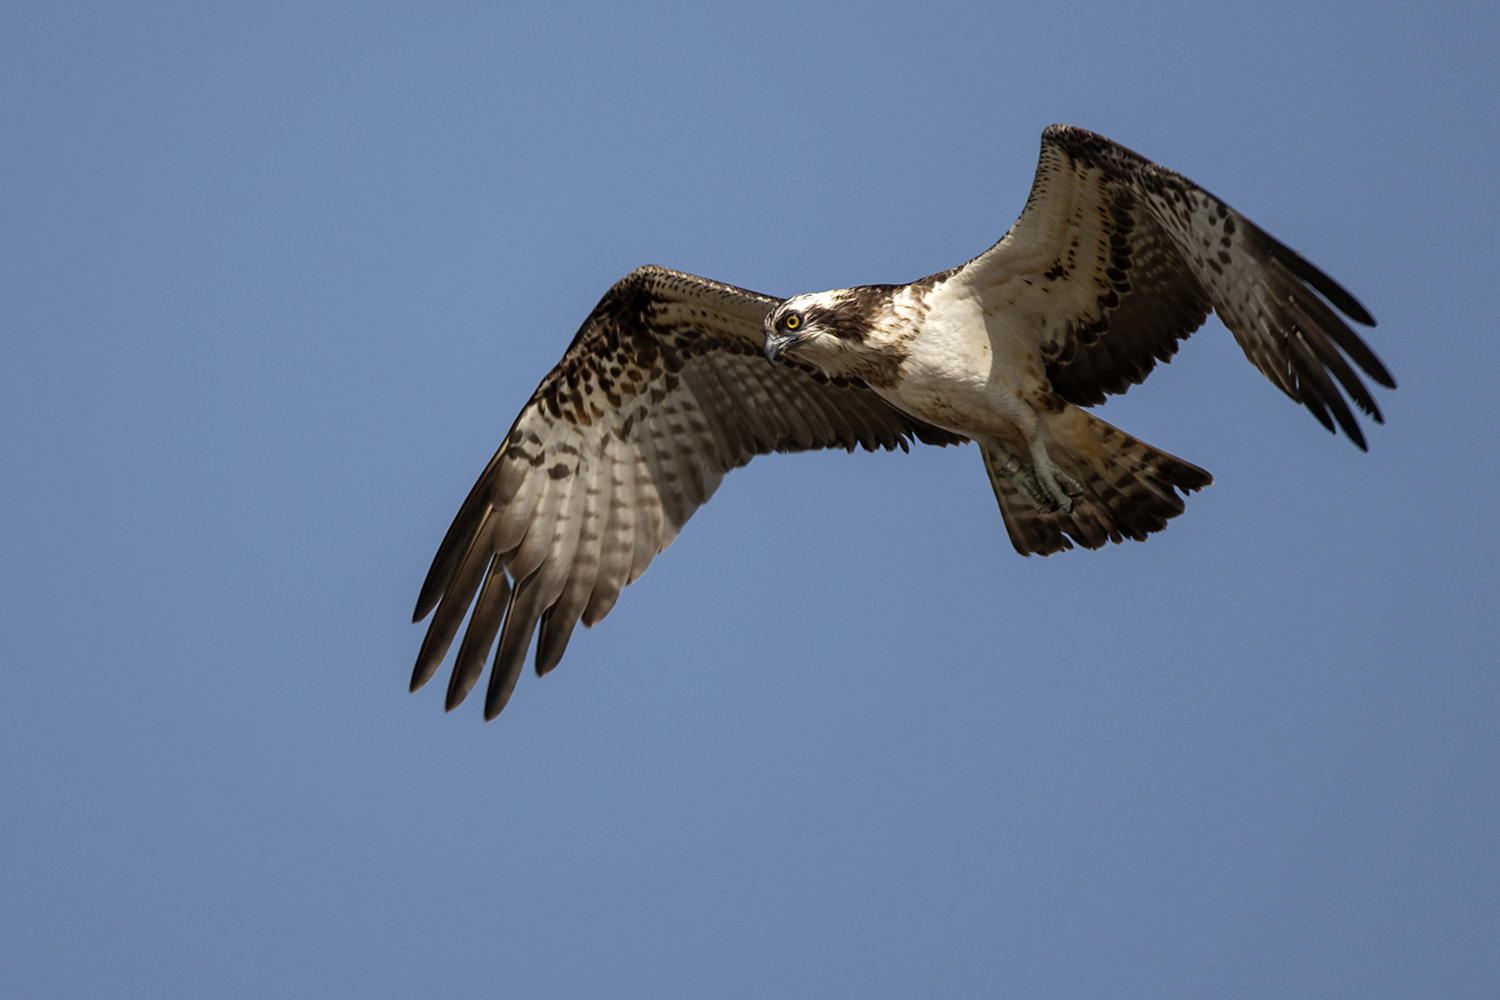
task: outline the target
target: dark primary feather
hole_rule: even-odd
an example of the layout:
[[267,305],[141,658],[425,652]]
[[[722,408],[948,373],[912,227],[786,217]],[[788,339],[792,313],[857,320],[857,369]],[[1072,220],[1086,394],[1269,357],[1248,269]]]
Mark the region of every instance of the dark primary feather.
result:
[[[510,698],[534,633],[538,674],[556,667],[577,624],[596,624],[714,491],[725,473],[759,454],[830,447],[904,449],[910,439],[944,445],[965,439],[896,410],[869,388],[897,386],[899,363],[883,356],[858,379],[834,379],[785,356],[774,369],[761,360],[763,319],[781,300],[663,268],[645,267],[610,288],[534,394],[460,509],[440,546],[418,599],[414,621],[433,615],[411,679],[414,691],[433,677],[469,615],[448,688],[447,707],[457,706],[478,681],[491,647],[495,652],[484,712],[492,719]],[[1366,441],[1349,403],[1380,422],[1380,410],[1357,370],[1394,389],[1389,371],[1334,310],[1373,327],[1371,315],[1332,279],[1191,181],[1091,132],[1055,125],[1044,132],[1036,179],[1021,218],[994,247],[966,265],[923,280],[970,282],[1005,335],[1033,345],[1059,398],[1089,406],[1142,381],[1215,311],[1254,365],[1331,430],[1338,426],[1362,449]],[[1037,512],[989,456],[985,459],[1012,541],[1023,555],[1147,536],[1184,509],[1180,496],[1211,481],[1203,470],[1102,425],[1094,436],[1099,456],[1060,456],[1083,492],[1071,511]],[[868,331],[858,325],[838,335],[859,343]],[[846,289],[850,300],[890,288]]]
[[1044,132],[1036,180],[1022,216],[996,246],[969,265],[988,272],[993,283],[986,302],[1018,303],[1037,315],[1048,376],[1059,395],[1078,405],[1094,405],[1140,382],[1213,312],[1217,312],[1254,365],[1331,430],[1336,423],[1363,450],[1366,442],[1347,400],[1381,423],[1380,409],[1349,360],[1382,386],[1395,388],[1394,379],[1364,341],[1334,312],[1334,307],[1360,324],[1375,325],[1367,310],[1331,278],[1192,181],[1092,132],[1055,124]]
[[441,665],[472,604],[473,612],[451,675],[446,707],[460,703],[480,677],[488,651],[496,647],[484,714],[491,719],[504,707],[515,685],[534,632],[539,629],[535,666],[540,675],[556,666],[578,621],[592,626],[606,615],[619,595],[674,538],[693,512],[712,495],[724,473],[760,454],[827,448],[904,449],[911,439],[939,445],[965,440],[897,411],[863,384],[833,378],[785,359],[773,369],[761,358],[762,320],[781,300],[663,268],[644,266],[612,286],[582,325],[559,364],[544,378],[465,501],[440,545],[417,602],[414,621],[434,614],[412,675],[413,691],[427,682]]

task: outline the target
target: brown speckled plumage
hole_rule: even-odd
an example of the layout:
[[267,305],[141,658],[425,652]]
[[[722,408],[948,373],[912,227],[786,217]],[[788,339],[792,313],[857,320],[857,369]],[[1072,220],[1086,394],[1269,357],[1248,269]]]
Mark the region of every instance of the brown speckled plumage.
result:
[[559,364],[544,378],[458,513],[437,554],[417,604],[416,621],[436,610],[412,677],[413,690],[429,681],[446,654],[471,603],[478,602],[453,670],[447,700],[450,709],[462,701],[477,680],[496,636],[500,637],[484,712],[491,718],[505,707],[533,634],[540,625],[536,665],[541,674],[558,664],[575,623],[595,624],[715,490],[725,473],[761,454],[826,448],[905,449],[911,439],[934,444],[961,443],[964,439],[898,411],[857,381],[832,377],[788,359],[769,367],[760,353],[761,322],[780,300],[668,269],[648,266],[634,271],[608,291],[580,328]]
[[1144,380],[1158,361],[1167,361],[1214,310],[1235,335],[1250,360],[1292,399],[1304,405],[1331,431],[1335,422],[1363,450],[1367,443],[1343,395],[1378,422],[1383,419],[1374,399],[1345,359],[1345,354],[1379,384],[1394,389],[1394,380],[1369,348],[1314,292],[1358,323],[1375,325],[1368,312],[1334,281],[1192,181],[1092,132],[1061,125],[1045,130],[1037,175],[1026,209],[1007,237],[1044,242],[1057,248],[1031,277],[1012,273],[1011,280],[1034,280],[1038,287],[1065,281],[1070,290],[1051,314],[1042,347],[1052,385],[1066,400],[1091,406]]
[[[1216,311],[1254,365],[1331,430],[1337,424],[1362,449],[1366,442],[1347,401],[1379,421],[1381,412],[1353,366],[1384,386],[1395,387],[1389,372],[1334,311],[1371,326],[1370,314],[1332,280],[1193,182],[1091,132],[1055,125],[1045,131],[1036,179],[1021,216],[995,246],[969,262],[906,285],[873,285],[783,300],[660,267],[640,267],[610,289],[586,319],[556,367],[543,379],[453,520],[423,585],[414,620],[433,615],[412,675],[413,691],[434,676],[473,606],[448,685],[448,708],[465,699],[495,648],[484,716],[498,715],[512,693],[534,633],[538,674],[555,668],[577,623],[596,624],[715,490],[726,472],[761,454],[825,448],[905,449],[911,440],[944,445],[977,439],[1012,544],[1022,555],[1146,538],[1184,510],[1182,495],[1210,484],[1210,475],[1079,410],[1140,382]],[[1038,485],[1050,461],[1059,475],[1041,494]]]

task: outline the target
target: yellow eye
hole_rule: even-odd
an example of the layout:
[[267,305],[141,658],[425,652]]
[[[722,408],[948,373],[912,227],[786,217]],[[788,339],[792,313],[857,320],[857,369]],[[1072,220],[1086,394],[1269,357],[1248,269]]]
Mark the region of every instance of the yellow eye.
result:
[[796,330],[801,326],[802,322],[800,315],[793,313],[785,317],[784,321],[784,325],[787,330]]

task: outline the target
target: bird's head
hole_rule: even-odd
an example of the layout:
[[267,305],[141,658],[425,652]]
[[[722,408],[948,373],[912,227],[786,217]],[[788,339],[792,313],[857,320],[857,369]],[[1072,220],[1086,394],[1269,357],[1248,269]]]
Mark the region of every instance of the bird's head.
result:
[[[846,289],[798,295],[784,301],[765,318],[763,354],[773,365],[783,353],[791,352],[801,360],[817,365],[829,374],[837,374],[842,357],[863,342],[872,330],[872,297],[869,292],[884,288],[871,288]],[[889,303],[888,292],[883,299]]]

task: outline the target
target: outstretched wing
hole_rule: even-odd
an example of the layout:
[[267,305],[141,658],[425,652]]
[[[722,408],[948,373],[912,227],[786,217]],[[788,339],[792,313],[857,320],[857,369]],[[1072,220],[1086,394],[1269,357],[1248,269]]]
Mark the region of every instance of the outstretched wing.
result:
[[716,489],[725,473],[759,454],[826,448],[905,449],[910,438],[941,445],[965,440],[898,412],[863,384],[833,378],[786,360],[772,368],[761,355],[763,318],[781,300],[660,267],[642,267],[612,286],[584,323],[560,362],[543,380],[467,498],[441,544],[417,601],[414,622],[436,610],[414,668],[412,691],[427,683],[442,662],[471,604],[474,609],[451,674],[446,707],[454,708],[474,686],[499,635],[485,706],[487,720],[500,713],[510,696],[539,623],[535,670],[541,675],[558,665],[575,624],[593,625],[607,615],[623,587],[634,581]]
[[1395,381],[1373,352],[1333,310],[1369,327],[1376,322],[1352,296],[1329,277],[1190,180],[1092,132],[1055,124],[1044,131],[1034,185],[1020,219],[993,248],[963,267],[957,276],[979,288],[987,313],[1017,310],[1017,328],[1034,334],[1055,392],[1077,405],[1093,405],[1140,382],[1214,311],[1232,332],[1251,362],[1292,399],[1304,405],[1332,432],[1335,421],[1361,450],[1367,444],[1343,394],[1379,423],[1380,410],[1350,361],[1381,385],[1394,389]]

